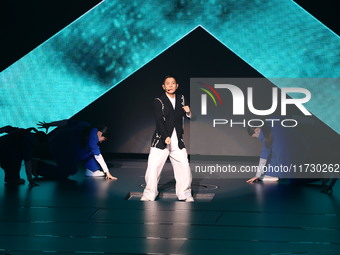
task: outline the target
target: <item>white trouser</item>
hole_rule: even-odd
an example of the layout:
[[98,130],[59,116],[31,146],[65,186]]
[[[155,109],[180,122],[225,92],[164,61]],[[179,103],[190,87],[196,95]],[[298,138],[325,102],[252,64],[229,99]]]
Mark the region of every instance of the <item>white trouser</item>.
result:
[[150,149],[150,153],[148,159],[148,165],[145,176],[146,186],[142,195],[149,200],[154,201],[158,194],[158,184],[163,167],[169,155],[174,172],[174,176],[176,181],[176,194],[179,200],[184,200],[187,198],[192,197],[191,191],[191,187],[192,177],[188,160],[187,150],[184,147],[182,150],[175,146],[168,145],[164,150],[153,147]]

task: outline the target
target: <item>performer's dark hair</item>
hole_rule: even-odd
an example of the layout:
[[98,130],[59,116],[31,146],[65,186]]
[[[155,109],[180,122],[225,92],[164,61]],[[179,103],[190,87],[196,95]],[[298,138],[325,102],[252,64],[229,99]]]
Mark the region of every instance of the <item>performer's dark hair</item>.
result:
[[[91,126],[87,126],[89,127],[86,127],[82,130],[80,140],[81,147],[86,148],[87,144],[88,144],[89,138],[91,131],[94,128]],[[108,139],[110,136],[110,132],[108,127],[106,126],[96,126],[95,128],[99,129],[97,130],[101,132],[102,132],[102,136]]]
[[[270,147],[273,141],[272,130],[270,126],[268,126],[264,121],[264,125],[261,128],[262,133],[263,133],[265,145],[267,148]],[[247,130],[248,133],[250,137],[251,136],[255,133],[255,127],[249,127],[248,125]]]
[[248,135],[251,136],[255,133],[255,128],[253,127],[248,126],[247,129]]
[[110,131],[108,127],[106,126],[97,126],[98,131],[102,132],[102,136],[107,138],[107,140],[110,136]]
[[177,84],[177,79],[174,75],[170,74],[167,74],[163,79],[163,85],[165,81],[165,80],[169,78],[174,78]]

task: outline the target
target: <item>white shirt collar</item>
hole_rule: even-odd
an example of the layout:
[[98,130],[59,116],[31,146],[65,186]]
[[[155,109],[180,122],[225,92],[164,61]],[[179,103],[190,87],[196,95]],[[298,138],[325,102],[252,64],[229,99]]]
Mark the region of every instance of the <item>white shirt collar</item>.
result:
[[175,110],[176,100],[176,94],[172,99],[167,93],[166,95],[169,99],[172,104],[172,105]]

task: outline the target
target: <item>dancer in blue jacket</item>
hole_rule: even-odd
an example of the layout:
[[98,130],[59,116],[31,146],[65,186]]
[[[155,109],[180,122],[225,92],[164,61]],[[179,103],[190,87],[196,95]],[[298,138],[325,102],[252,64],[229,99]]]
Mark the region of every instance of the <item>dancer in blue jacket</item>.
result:
[[78,169],[77,165],[79,161],[84,162],[86,167],[85,176],[98,177],[106,176],[107,179],[114,180],[118,178],[112,176],[102,155],[100,149],[99,144],[105,141],[108,136],[108,127],[91,127],[88,123],[72,120],[64,120],[48,123],[42,122],[38,123],[38,126],[47,130],[52,126],[57,126],[57,128],[48,134],[48,144],[50,153],[53,160],[57,164],[52,164],[45,161],[37,161],[38,169],[36,174],[42,176],[49,178],[66,178],[76,173]]
[[[256,176],[246,181],[249,183],[256,181],[278,181],[281,177],[290,178],[289,174],[281,170],[284,167],[292,165],[298,165],[304,162],[307,156],[309,148],[305,140],[296,132],[291,128],[286,128],[278,125],[273,127],[271,127],[266,124],[259,128],[248,127],[248,134],[252,137],[260,139],[262,149],[259,161],[258,170]],[[280,169],[277,171],[273,171],[273,169]]]

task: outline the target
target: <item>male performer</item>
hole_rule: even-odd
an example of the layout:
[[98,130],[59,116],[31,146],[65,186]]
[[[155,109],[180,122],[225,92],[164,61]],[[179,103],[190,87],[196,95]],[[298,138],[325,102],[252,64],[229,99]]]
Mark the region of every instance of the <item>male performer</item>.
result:
[[158,190],[157,188],[162,169],[169,155],[174,172],[174,176],[176,181],[176,194],[179,200],[182,200],[188,202],[193,202],[194,200],[191,193],[191,186],[192,178],[188,160],[187,152],[185,148],[183,137],[183,123],[185,114],[189,119],[191,115],[189,106],[185,106],[184,96],[175,94],[178,87],[175,77],[171,75],[168,75],[164,78],[162,87],[166,92],[158,98],[155,98],[154,103],[156,127],[152,140],[150,152],[148,160],[148,165],[145,176],[146,185],[141,200],[144,201],[154,201],[158,194]]

